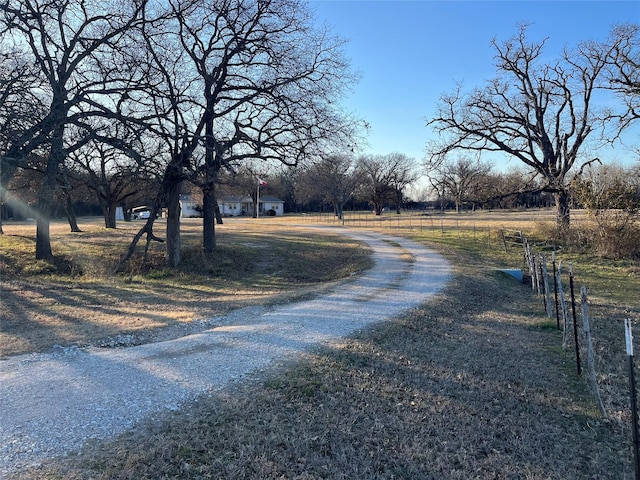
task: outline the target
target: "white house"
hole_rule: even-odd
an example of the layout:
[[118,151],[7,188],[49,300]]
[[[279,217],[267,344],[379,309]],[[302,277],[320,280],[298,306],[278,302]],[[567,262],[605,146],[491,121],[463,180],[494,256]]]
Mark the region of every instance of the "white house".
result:
[[[222,216],[233,216],[252,215],[254,202],[252,198],[248,196],[243,197],[237,196],[229,196],[218,199],[218,205]],[[284,212],[284,201],[275,197],[267,196],[263,197],[261,196],[259,200],[259,216],[282,216]]]
[[260,197],[259,205],[260,215],[282,216],[284,212],[284,201],[279,199],[275,197],[267,196]]
[[217,200],[219,209],[222,216],[232,216],[251,215],[253,211],[253,201],[250,197],[232,196],[228,196]]
[[[226,196],[217,200],[218,206],[221,216],[249,216],[253,215],[253,199],[248,196]],[[275,197],[269,196],[261,196],[259,204],[259,216],[282,216],[284,212],[284,201]],[[202,217],[202,211],[201,206],[189,195],[180,195],[181,213],[181,217],[186,218]]]
[[202,217],[202,213],[201,206],[189,195],[180,195],[180,206],[181,208],[180,213],[181,217],[186,218],[195,218]]

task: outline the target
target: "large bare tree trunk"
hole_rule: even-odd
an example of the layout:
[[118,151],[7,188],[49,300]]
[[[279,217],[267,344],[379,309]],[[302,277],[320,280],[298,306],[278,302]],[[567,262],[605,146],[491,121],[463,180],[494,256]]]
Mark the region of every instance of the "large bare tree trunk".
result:
[[57,186],[57,179],[59,167],[64,158],[64,149],[63,145],[64,125],[61,121],[52,134],[50,152],[38,198],[38,209],[36,233],[36,259],[50,259],[52,255],[50,236],[50,221],[54,196]]
[[166,190],[167,212],[166,235],[166,253],[167,265],[172,268],[177,267],[181,261],[180,219],[181,214],[180,201],[181,182],[170,184]]
[[559,192],[555,192],[553,195],[555,200],[556,208],[556,222],[559,235],[561,234],[567,233],[570,227],[570,216],[569,195],[568,191],[564,190]]
[[[216,224],[221,225],[223,224],[223,221],[219,206],[216,200],[215,205],[215,212]],[[0,226],[1,228],[1,224]]]
[[216,247],[215,228],[216,209],[215,185],[211,185],[209,188],[203,189],[203,250],[205,254],[213,253]]
[[65,188],[64,193],[65,203],[64,208],[70,227],[71,232],[79,233],[81,230],[77,223],[77,218],[73,207],[73,203],[71,195],[69,191]]
[[109,202],[111,203],[104,208],[104,212],[105,228],[110,229],[116,229],[116,221],[117,203],[113,202],[113,203]]

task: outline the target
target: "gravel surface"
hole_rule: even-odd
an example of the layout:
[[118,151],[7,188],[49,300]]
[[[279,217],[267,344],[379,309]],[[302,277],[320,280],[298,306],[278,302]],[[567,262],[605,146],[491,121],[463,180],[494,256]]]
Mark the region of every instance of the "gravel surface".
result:
[[450,267],[444,259],[430,250],[408,240],[369,232],[357,232],[331,227],[324,228],[366,242],[374,251],[375,267],[313,300],[269,307],[251,307],[202,322],[200,331],[172,340],[122,348],[56,348],[53,352],[15,356],[0,362],[0,478],[27,465],[35,465],[47,457],[62,455],[80,448],[86,440],[110,437],[134,426],[138,421],[167,409],[174,410],[203,393],[218,390],[250,373],[266,369],[269,365],[319,344],[326,344],[374,322],[382,321],[425,301],[444,286],[450,276]]

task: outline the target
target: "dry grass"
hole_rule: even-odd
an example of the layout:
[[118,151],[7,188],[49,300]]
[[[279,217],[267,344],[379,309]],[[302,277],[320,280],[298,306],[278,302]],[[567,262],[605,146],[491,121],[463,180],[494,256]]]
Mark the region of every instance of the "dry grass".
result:
[[[596,299],[591,309],[601,385],[610,417],[607,421],[599,416],[585,380],[576,376],[573,353],[560,348],[561,336],[529,288],[496,271],[497,267],[519,266],[522,261],[519,251],[505,252],[499,242],[459,230],[417,229],[415,225],[393,231],[435,246],[456,265],[456,277],[436,300],[345,340],[340,344],[309,353],[301,360],[217,394],[203,397],[185,410],[168,413],[116,439],[91,445],[75,457],[53,460],[42,468],[18,474],[15,478],[74,479],[239,478],[266,479],[634,479],[623,338],[619,338],[620,319],[626,314],[638,319],[640,293],[637,279],[638,265],[611,263],[601,269],[597,259],[568,252],[576,264],[581,259],[580,279],[590,285]],[[625,274],[631,279],[628,296],[618,294]],[[507,223],[488,219],[486,227],[494,231]],[[279,220],[281,230],[291,228],[286,220]]]
[[505,276],[476,269],[458,275],[445,293],[434,302],[333,347],[320,350],[275,374],[203,399],[182,412],[172,413],[114,441],[95,445],[79,457],[53,463],[38,471],[23,474],[22,478],[111,479],[199,478],[306,479],[471,479],[537,479],[630,478],[630,457],[619,452],[628,451],[629,441],[611,424],[599,418],[584,385],[573,378],[565,357],[552,348],[556,334],[538,314],[525,288]]
[[342,279],[369,266],[366,250],[358,243],[335,236],[311,234],[306,230],[292,227],[284,228],[261,222],[258,229],[254,223],[228,221],[218,231],[218,249],[211,258],[204,258],[200,250],[199,221],[188,219],[183,227],[184,263],[178,271],[163,268],[163,244],[156,243],[151,246],[148,261],[144,263],[142,253],[135,257],[126,273],[114,276],[110,273],[141,223],[125,223],[116,230],[108,230],[99,226],[98,219],[81,224],[82,234],[69,233],[67,224],[59,223],[52,226],[53,251],[56,257],[52,262],[33,261],[34,225],[4,225],[6,234],[0,237],[2,276],[0,280],[0,299],[2,310],[2,322],[0,330],[0,357],[49,349],[53,346],[111,344],[126,335],[128,342],[139,343],[162,338],[199,319],[221,314],[244,306],[284,301],[315,293],[321,284]]

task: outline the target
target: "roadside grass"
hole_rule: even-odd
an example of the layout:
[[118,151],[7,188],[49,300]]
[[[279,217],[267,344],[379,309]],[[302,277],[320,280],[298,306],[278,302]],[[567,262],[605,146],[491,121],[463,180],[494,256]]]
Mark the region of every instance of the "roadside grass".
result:
[[[369,328],[332,346],[309,352],[301,359],[203,398],[179,411],[160,416],[115,439],[91,444],[74,456],[48,461],[41,467],[15,475],[22,479],[135,479],[176,478],[326,479],[368,478],[375,479],[632,479],[634,475],[622,318],[629,316],[639,321],[638,262],[613,262],[580,252],[562,251],[565,262],[571,258],[579,285],[586,284],[595,300],[590,306],[599,381],[609,418],[601,419],[585,378],[576,376],[574,351],[561,349],[561,335],[530,288],[496,270],[523,266],[522,253],[469,230],[413,228],[382,229],[386,234],[403,235],[436,248],[454,264],[455,276],[445,290],[433,300],[395,319]],[[289,231],[300,218],[273,221],[271,234]],[[471,222],[484,222],[488,232],[500,229],[500,219],[475,215]],[[535,237],[540,215],[522,225]],[[256,228],[249,223],[238,228]]]
[[172,328],[179,335],[179,327],[244,306],[287,301],[316,293],[324,283],[338,281],[371,266],[367,251],[359,243],[340,237],[293,228],[275,228],[264,222],[249,227],[231,220],[218,230],[218,246],[214,255],[206,258],[201,251],[200,223],[194,220],[184,222],[182,239],[184,262],[178,270],[164,267],[163,243],[152,243],[146,262],[140,250],[123,274],[113,275],[112,271],[140,224],[124,223],[115,230],[101,228],[98,218],[81,223],[82,233],[69,233],[67,224],[57,223],[52,226],[54,259],[50,262],[34,260],[34,225],[4,225],[5,235],[0,236],[0,257],[2,272],[0,279],[0,301],[2,308],[2,322],[0,328],[0,358],[21,353],[45,351],[55,346],[117,344],[119,338],[127,338],[128,343],[141,343],[167,337]]

